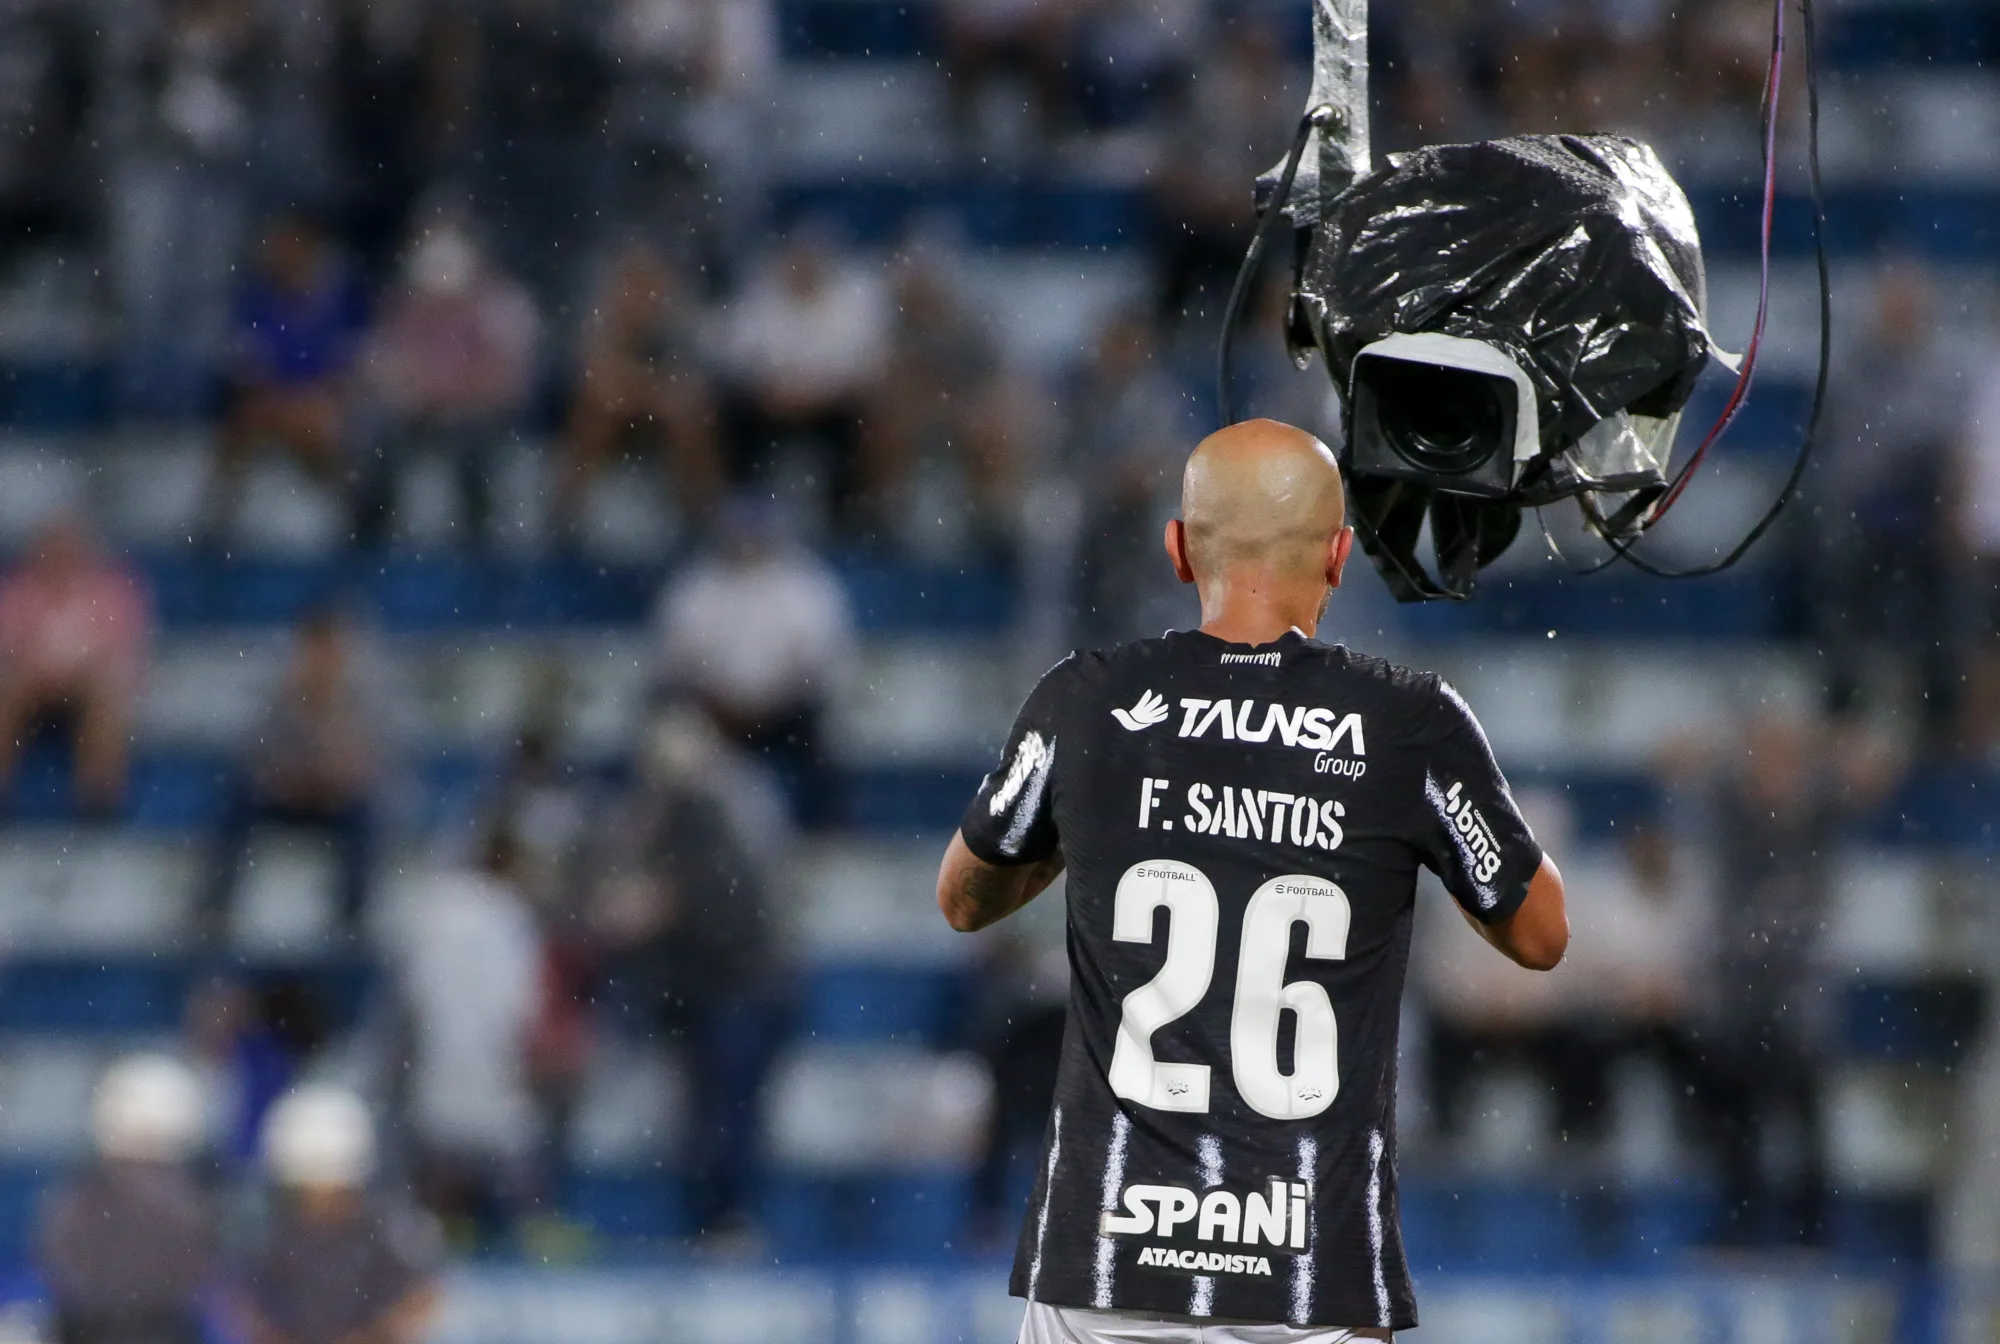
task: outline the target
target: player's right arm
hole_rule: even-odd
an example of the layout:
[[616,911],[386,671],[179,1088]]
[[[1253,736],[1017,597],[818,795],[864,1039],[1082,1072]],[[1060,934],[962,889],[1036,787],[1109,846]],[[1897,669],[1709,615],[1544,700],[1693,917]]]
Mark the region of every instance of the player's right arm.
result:
[[1014,912],[1048,887],[1065,867],[1054,812],[1054,773],[1061,737],[1064,691],[1075,670],[1075,659],[1070,657],[1045,674],[1020,711],[997,769],[987,776],[968,807],[941,863],[937,893],[940,910],[953,928],[964,933],[979,930]]
[[1043,892],[1063,870],[1061,853],[1039,863],[1008,865],[989,863],[972,853],[961,831],[953,836],[941,866],[937,890],[939,906],[951,928],[960,932],[976,932],[1011,914]]
[[1427,866],[1437,873],[1469,922],[1498,950],[1526,969],[1550,970],[1560,963],[1569,938],[1563,881],[1554,863],[1542,851],[1521,814],[1475,715],[1454,690],[1440,681],[1425,735],[1422,828],[1417,844]]

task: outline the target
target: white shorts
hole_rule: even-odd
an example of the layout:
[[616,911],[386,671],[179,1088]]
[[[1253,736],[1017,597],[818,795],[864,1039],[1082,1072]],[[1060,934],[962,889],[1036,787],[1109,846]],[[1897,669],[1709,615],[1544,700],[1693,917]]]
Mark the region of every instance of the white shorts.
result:
[[1067,1308],[1029,1302],[1018,1344],[1349,1344],[1383,1338],[1381,1331],[1361,1333],[1342,1327],[1299,1328],[1281,1324],[1234,1323]]

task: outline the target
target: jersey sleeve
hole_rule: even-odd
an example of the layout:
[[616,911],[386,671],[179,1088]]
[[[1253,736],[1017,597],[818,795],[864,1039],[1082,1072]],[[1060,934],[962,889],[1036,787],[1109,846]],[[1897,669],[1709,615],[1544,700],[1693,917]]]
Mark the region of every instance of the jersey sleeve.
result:
[[1482,923],[1494,924],[1511,917],[1525,899],[1529,884],[1544,857],[1495,759],[1484,732],[1472,710],[1451,686],[1439,681],[1435,703],[1429,706],[1423,753],[1423,798],[1418,810],[1422,826],[1417,843],[1425,865],[1437,873],[1460,906]]
[[963,815],[960,829],[969,850],[984,862],[1000,865],[1019,865],[1043,862],[1057,851],[1060,839],[1054,818],[1052,785],[1066,690],[1077,662],[1073,655],[1046,673],[1019,712],[998,766],[988,774]]

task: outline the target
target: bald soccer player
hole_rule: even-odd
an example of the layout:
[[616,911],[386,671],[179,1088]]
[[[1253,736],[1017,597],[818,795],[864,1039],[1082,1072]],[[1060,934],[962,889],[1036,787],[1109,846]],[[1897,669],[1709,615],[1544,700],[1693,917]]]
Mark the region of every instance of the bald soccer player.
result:
[[1165,530],[1166,562],[1200,593],[1201,628],[1069,657],[1046,674],[1021,711],[1000,764],[977,792],[943,861],[937,898],[954,929],[976,931],[1022,907],[1066,869],[1071,985],[1067,1027],[1037,1181],[1019,1240],[1011,1291],[1028,1300],[1022,1344],[1316,1344],[1383,1339],[1418,1322],[1398,1225],[1394,1112],[1398,1023],[1419,865],[1436,871],[1467,916],[1499,951],[1532,970],[1553,968],[1568,943],[1562,881],[1523,821],[1474,715],[1450,685],[1316,637],[1351,550],[1339,469],[1326,446],[1298,429],[1260,420],[1229,428],[1200,444],[1185,467],[1182,515]]

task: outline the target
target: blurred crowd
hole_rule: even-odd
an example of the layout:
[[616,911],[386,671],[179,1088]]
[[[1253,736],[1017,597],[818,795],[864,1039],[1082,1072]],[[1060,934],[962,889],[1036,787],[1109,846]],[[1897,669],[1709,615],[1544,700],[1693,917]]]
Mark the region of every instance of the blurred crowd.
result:
[[[955,513],[951,557],[1030,572],[1049,561],[1024,502],[1053,481],[1073,500],[1074,525],[1055,553],[1065,640],[1088,645],[1153,633],[1193,615],[1155,553],[1186,449],[1203,427],[1198,381],[1252,223],[1248,184],[1280,157],[1308,84],[1291,0],[940,0],[935,18],[949,110],[947,175],[1091,174],[1144,183],[1152,211],[1147,283],[1057,369],[1023,360],[975,296],[969,245],[920,223],[886,255],[855,249],[835,219],[767,213],[781,9],[769,0],[24,0],[0,9],[0,98],[21,134],[0,142],[0,269],[52,248],[86,261],[121,418],[139,427],[203,423],[215,446],[191,547],[232,554],[249,476],[279,458],[335,500],[352,557],[407,544],[402,483],[412,462],[445,461],[457,486],[456,547],[471,556],[588,550],[591,501],[610,471],[639,460],[688,541],[658,600],[631,760],[601,771],[566,760],[555,721],[520,738],[450,859],[379,891],[401,741],[395,652],[339,602],[308,612],[228,783],[228,804],[204,861],[203,929],[225,942],[253,831],[268,824],[323,833],[334,847],[344,932],[383,951],[386,1006],[366,1019],[364,1059],[330,1050],[313,986],[216,981],[191,1006],[187,1046],[213,1127],[133,1159],[101,1135],[108,1167],[50,1215],[50,1281],[89,1298],[92,1221],[131,1200],[206,1229],[206,1196],[163,1170],[198,1151],[234,1175],[283,1145],[287,1099],[343,1078],[385,1103],[384,1158],[461,1245],[499,1245],[550,1206],[587,1077],[631,1042],[672,1042],[689,1077],[685,1153],[701,1227],[741,1229],[757,1179],[759,1091],[785,1027],[788,981],[772,918],[795,835],[842,824],[825,722],[857,660],[856,620],[829,557],[836,548],[915,548],[940,475]],[[1654,764],[1665,806],[1590,900],[1597,925],[1541,1000],[1441,935],[1420,977],[1429,1024],[1424,1082],[1438,1134],[1462,1131],[1483,1070],[1524,1065],[1547,1083],[1555,1134],[1602,1136],[1618,1070],[1635,1057],[1672,1078],[1724,1184],[1737,1242],[1823,1235],[1826,1030],[1814,948],[1838,840],[1918,763],[1990,761],[2000,732],[2000,355],[1944,336],[1948,285],[1905,259],[1852,293],[1819,462],[1787,536],[1798,645],[1821,658],[1824,699],[1664,748]],[[1769,38],[1766,2],[1418,0],[1377,10],[1377,149],[1558,127],[1646,134],[1688,171],[1749,175]],[[0,574],[0,789],[44,736],[70,744],[80,810],[117,816],[154,625],[142,579],[84,513],[63,512]],[[1005,1158],[1040,1130],[1060,1018],[1061,966],[1012,943],[994,955],[965,1043],[983,1052],[996,1084],[987,1200],[1003,1198]],[[331,1093],[305,1093],[314,1122],[346,1134],[333,1196],[286,1195],[271,1246],[339,1244],[378,1144]],[[367,1269],[374,1321],[268,1323],[270,1340],[392,1339],[420,1306],[431,1263],[413,1231]],[[1260,410],[1335,433],[1328,389],[1263,347],[1243,359]],[[281,1285],[322,1252],[283,1249],[241,1262],[245,1303],[312,1300]],[[508,461],[541,455],[547,518],[534,536],[495,497]],[[1764,1130],[1780,1113],[1798,1140],[1776,1174]],[[209,1276],[194,1260],[161,1269],[163,1294]]]

